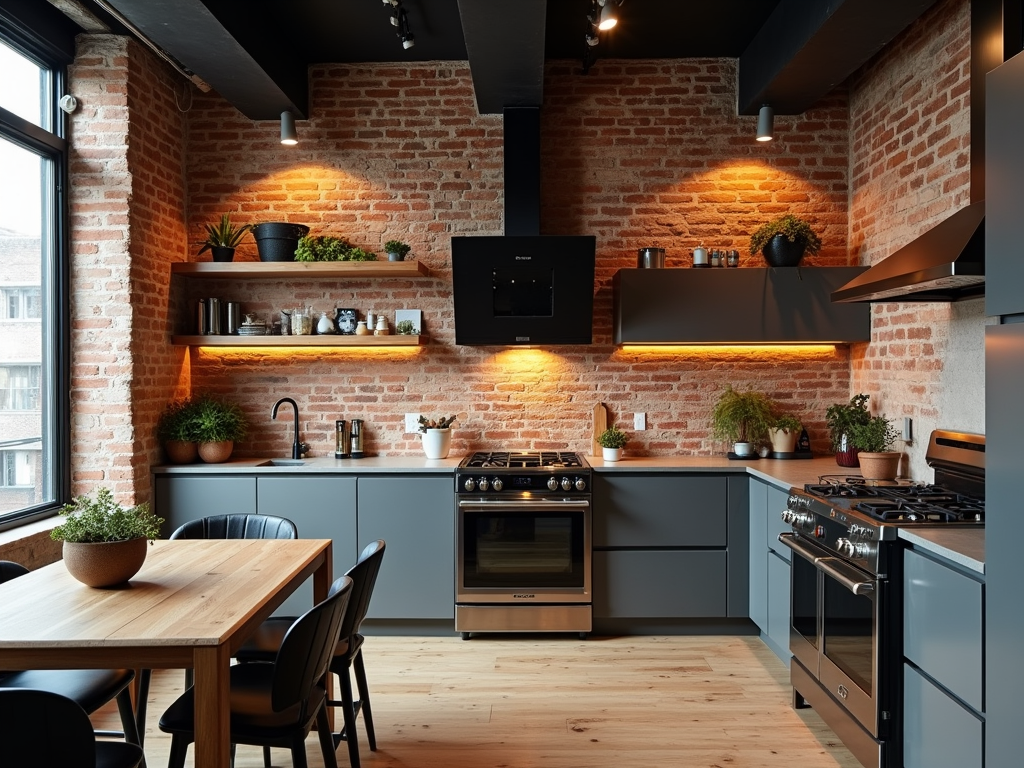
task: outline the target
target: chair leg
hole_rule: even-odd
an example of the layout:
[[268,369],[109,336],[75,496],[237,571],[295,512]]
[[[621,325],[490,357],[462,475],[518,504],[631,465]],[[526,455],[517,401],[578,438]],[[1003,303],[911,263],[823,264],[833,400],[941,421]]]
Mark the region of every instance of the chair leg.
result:
[[265,745],[263,748],[264,768],[272,768],[271,755],[271,748]]
[[308,768],[305,751],[305,742],[301,735],[295,735],[291,748],[292,760],[293,768]]
[[360,768],[360,763],[357,734],[356,735],[354,701],[349,670],[346,668],[343,673],[338,675],[342,694],[342,710],[345,726],[345,739],[347,743],[351,768]]
[[138,730],[136,720],[136,715],[131,696],[130,687],[126,686],[116,697],[117,704],[126,742],[141,746],[141,741]]
[[168,760],[168,768],[184,768],[189,741],[177,734],[172,734],[171,745]]
[[145,736],[145,724],[148,706],[148,697],[151,679],[151,669],[140,669],[137,674],[138,683],[137,696],[135,708],[135,716],[139,738],[139,745],[143,747]]
[[331,732],[325,703],[317,713],[316,720],[319,738],[324,761],[325,768],[338,768],[334,742]]
[[184,686],[185,690],[193,686],[194,681],[194,672],[192,668],[188,668],[184,670]]
[[377,750],[369,695],[361,649],[356,653],[353,663],[354,671],[361,704],[361,711],[367,735],[369,748],[372,752]]

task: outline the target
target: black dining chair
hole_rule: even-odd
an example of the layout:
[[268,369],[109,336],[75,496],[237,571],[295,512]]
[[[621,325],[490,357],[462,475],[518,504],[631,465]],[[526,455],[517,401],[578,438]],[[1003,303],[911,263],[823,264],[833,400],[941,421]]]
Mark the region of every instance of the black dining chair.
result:
[[[237,664],[230,668],[230,738],[232,744],[248,744],[265,747],[282,747],[291,749],[293,768],[307,768],[304,742],[315,721],[326,768],[338,768],[326,710],[327,694],[323,684],[352,592],[353,580],[343,575],[332,584],[328,597],[291,623],[272,663]],[[183,768],[189,743],[194,742],[194,688],[189,688],[166,710],[159,722],[160,729],[172,735],[168,768]]]
[[[347,742],[351,768],[359,768],[360,761],[355,722],[357,715],[362,712],[370,751],[376,751],[376,742],[365,670],[361,650],[365,639],[358,631],[367,614],[374,587],[381,565],[386,545],[382,539],[369,544],[363,549],[357,563],[345,573],[353,582],[352,595],[329,668],[339,678],[342,701],[328,700],[328,706],[341,707],[344,720],[344,730],[335,736],[336,745],[343,740]],[[286,617],[273,617],[264,622],[234,656],[242,664],[249,662],[264,662],[272,660],[280,647],[291,620]],[[352,689],[350,670],[354,671],[360,699],[354,700]]]
[[0,750],[3,765],[18,768],[136,768],[143,763],[143,751],[138,745],[124,742],[97,740],[87,712],[73,700],[50,691],[19,688],[0,688]]
[[[128,743],[142,745],[141,725],[131,699],[130,685],[136,675],[131,669],[58,669],[53,670],[38,670],[0,671],[0,688],[34,689],[53,693],[70,699],[79,707],[90,715],[112,700],[116,700],[124,733],[100,732],[105,735],[123,736]],[[28,569],[21,565],[10,561],[0,561],[0,584],[28,573]]]
[[230,514],[200,518],[187,522],[175,530],[170,536],[170,540],[187,539],[294,539],[298,538],[297,528],[293,522],[284,518],[270,515],[250,514]]

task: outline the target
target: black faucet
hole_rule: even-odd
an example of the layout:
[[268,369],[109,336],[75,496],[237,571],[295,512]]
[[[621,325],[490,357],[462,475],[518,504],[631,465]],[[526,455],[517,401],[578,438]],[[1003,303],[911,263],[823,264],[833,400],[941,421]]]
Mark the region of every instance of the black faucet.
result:
[[292,458],[297,460],[301,458],[303,453],[309,450],[309,445],[300,441],[299,430],[299,411],[296,403],[292,398],[284,397],[275,403],[272,410],[272,419],[276,419],[279,406],[283,403],[288,403],[292,406],[294,415],[294,440],[292,448]]

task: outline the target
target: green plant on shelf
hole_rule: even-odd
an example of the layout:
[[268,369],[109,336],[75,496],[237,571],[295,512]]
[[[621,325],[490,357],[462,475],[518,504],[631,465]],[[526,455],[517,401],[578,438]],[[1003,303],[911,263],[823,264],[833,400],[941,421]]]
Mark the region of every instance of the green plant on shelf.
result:
[[786,214],[763,225],[752,235],[750,243],[750,252],[754,254],[761,252],[765,245],[776,235],[782,235],[792,243],[803,243],[807,252],[814,255],[820,250],[821,240],[808,223],[791,214]]
[[301,262],[340,262],[377,261],[377,255],[355,246],[343,238],[331,236],[307,236],[299,239],[295,255],[295,260]]
[[403,320],[396,323],[396,333],[400,335],[415,335],[415,326],[412,320]]
[[611,426],[601,433],[596,439],[601,448],[618,449],[624,448],[628,441],[628,435],[614,426]]
[[411,249],[411,246],[401,241],[395,240],[389,240],[384,245],[384,251],[389,254],[395,254],[400,257],[404,258]]
[[229,214],[224,213],[218,224],[205,224],[207,236],[198,255],[215,247],[236,248],[242,237],[251,229],[252,225],[242,225],[236,228],[231,223]]

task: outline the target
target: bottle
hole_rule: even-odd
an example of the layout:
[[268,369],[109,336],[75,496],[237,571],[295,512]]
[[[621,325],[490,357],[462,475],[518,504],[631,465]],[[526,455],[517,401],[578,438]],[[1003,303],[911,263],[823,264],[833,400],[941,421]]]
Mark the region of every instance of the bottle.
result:
[[363,444],[363,419],[354,419],[351,421],[350,442],[350,457],[356,459],[364,457]]
[[323,335],[335,333],[335,328],[334,323],[331,318],[329,318],[326,311],[322,312],[317,324],[317,333]]
[[336,459],[342,459],[349,458],[350,454],[349,434],[348,433],[346,419],[336,420],[336,449],[334,455]]

